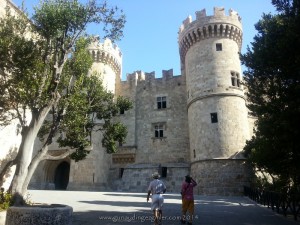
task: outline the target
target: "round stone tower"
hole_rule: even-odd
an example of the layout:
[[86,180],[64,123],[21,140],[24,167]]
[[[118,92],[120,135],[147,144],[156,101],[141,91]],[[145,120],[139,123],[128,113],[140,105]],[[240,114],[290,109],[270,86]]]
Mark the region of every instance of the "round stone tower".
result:
[[186,77],[188,121],[189,125],[191,173],[199,183],[197,187],[198,194],[210,194],[231,195],[241,193],[244,184],[247,184],[249,177],[249,172],[244,160],[239,154],[243,148],[247,139],[249,138],[247,111],[243,89],[241,83],[242,76],[239,55],[242,43],[242,30],[241,19],[236,12],[229,10],[229,16],[225,15],[224,8],[220,8],[214,7],[214,16],[206,16],[206,10],[196,12],[196,20],[193,22],[190,16],[184,21],[179,31],[179,44],[182,74]]
[[91,70],[91,72],[96,72],[100,77],[103,81],[103,84],[105,88],[115,94],[117,86],[120,82],[121,78],[122,60],[122,54],[119,48],[108,39],[105,39],[103,43],[100,43],[99,37],[94,37],[94,39],[88,48],[88,49],[94,60]]

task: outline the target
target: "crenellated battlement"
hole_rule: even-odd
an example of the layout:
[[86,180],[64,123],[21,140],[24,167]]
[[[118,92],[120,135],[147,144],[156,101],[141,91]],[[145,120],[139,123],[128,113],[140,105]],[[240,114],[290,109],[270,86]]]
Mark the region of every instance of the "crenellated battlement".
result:
[[242,29],[241,18],[236,11],[229,9],[229,15],[226,15],[224,8],[220,7],[214,7],[214,16],[206,16],[206,9],[196,12],[196,20],[192,22],[192,17],[190,16],[185,19],[180,27],[178,39],[180,51],[180,55],[181,59],[184,59],[185,55],[191,46],[196,43],[202,40],[210,38],[217,38],[215,37],[228,38],[234,40],[238,45],[240,50],[242,43]]
[[[158,80],[168,80],[173,78],[174,77],[173,73],[173,69],[168,69],[170,70],[162,70],[162,77],[158,78],[155,77],[155,73],[154,71],[150,72],[136,71],[132,73],[128,73],[126,77],[126,81],[123,81],[123,83],[131,83],[133,82],[137,84],[137,82],[143,81],[154,82]],[[176,77],[178,77],[177,75]]]
[[121,75],[122,61],[122,55],[121,51],[116,44],[113,44],[110,39],[105,39],[103,43],[100,43],[100,38],[96,36],[95,36],[88,48],[88,50],[92,56],[94,61],[95,62],[99,62],[110,65],[115,72],[116,74]]

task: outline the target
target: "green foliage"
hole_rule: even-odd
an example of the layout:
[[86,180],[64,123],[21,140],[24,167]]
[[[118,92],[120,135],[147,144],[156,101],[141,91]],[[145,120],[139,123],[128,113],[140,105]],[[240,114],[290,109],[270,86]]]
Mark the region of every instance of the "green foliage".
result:
[[106,148],[108,153],[115,153],[117,149],[116,146],[116,141],[121,144],[124,143],[124,140],[127,134],[127,130],[125,126],[123,124],[119,123],[106,123],[103,127],[107,130],[106,131],[103,136],[102,143]]
[[[39,93],[42,77],[38,75],[44,71],[47,66],[42,63],[41,53],[42,51],[42,41],[33,40],[28,38],[26,34],[29,32],[33,32],[31,28],[28,24],[28,19],[24,17],[16,17],[7,12],[7,18],[0,18],[0,37],[1,35],[0,44],[0,69],[1,73],[0,80],[0,101],[1,105],[0,118],[0,123],[4,124],[8,122],[5,118],[4,115],[9,109],[27,105],[26,106],[33,108],[38,104],[37,96],[39,96]],[[17,115],[12,114],[12,118]],[[38,100],[41,101],[42,97]]]
[[133,107],[132,100],[131,102],[128,98],[121,96],[120,95],[117,99],[117,104],[116,102],[117,107],[121,110],[119,111],[125,111],[132,108]]
[[3,188],[1,188],[0,193],[0,211],[6,210],[7,209],[11,206],[13,205],[12,196],[10,193],[6,192],[5,192]]
[[[42,142],[41,149],[35,152],[32,159],[25,157],[26,162],[17,162],[17,178],[13,182],[13,191],[22,195],[27,187],[31,173],[36,168],[34,163],[30,164],[30,160],[38,161],[53,156],[48,154],[47,147],[53,140],[57,140],[60,146],[75,150],[71,157],[77,161],[85,158],[88,153],[86,149],[90,144],[90,136],[93,131],[101,131],[107,135],[109,141],[104,145],[110,153],[118,140],[123,142],[126,134],[121,125],[114,125],[113,118],[121,110],[129,110],[132,106],[128,99],[117,100],[112,93],[108,93],[103,87],[98,75],[89,73],[93,60],[87,50],[92,38],[85,33],[88,25],[92,23],[101,26],[105,34],[100,36],[109,37],[113,42],[123,36],[122,30],[125,23],[125,15],[116,8],[109,8],[105,1],[100,3],[95,0],[88,0],[86,4],[76,0],[44,0],[35,8],[35,12],[30,20],[24,15],[12,16],[8,9],[6,17],[0,19],[0,124],[8,124],[15,119],[19,120],[21,133],[23,136],[17,158],[22,160],[23,155],[32,155],[32,148],[23,148],[23,146],[31,146],[36,133]],[[27,114],[30,114],[32,119],[28,121]],[[55,158],[67,156],[63,155]]]
[[[126,127],[119,124],[112,124],[111,120],[121,110],[128,110],[132,107],[132,103],[128,98],[120,97],[115,101],[113,94],[106,91],[98,74],[93,74],[87,75],[92,64],[92,60],[86,49],[90,39],[82,38],[76,42],[75,52],[66,64],[64,68],[62,79],[60,84],[61,92],[61,100],[51,112],[52,116],[52,122],[46,121],[40,132],[39,136],[43,139],[53,125],[57,123],[57,131],[61,134],[57,141],[61,147],[69,147],[76,150],[69,156],[76,161],[84,159],[89,152],[85,149],[91,145],[89,136],[90,137],[93,131],[102,130],[104,134],[105,143],[102,144],[107,150],[108,154],[116,151],[116,142],[123,142],[127,134]],[[95,121],[98,120],[105,120],[105,125],[101,127]]]
[[241,56],[242,63],[247,66],[244,78],[247,89],[247,97],[249,101],[248,107],[253,115],[257,117],[255,135],[247,143],[245,147],[245,153],[254,166],[260,170],[271,175],[273,184],[281,188],[300,187],[300,145],[298,140],[300,136],[299,123],[300,125],[300,18],[300,8],[299,1],[280,1],[273,0],[272,2],[278,11],[278,15],[263,15],[261,20],[255,26],[258,32],[253,41],[251,50],[248,46],[247,53]]
[[[80,31],[84,30],[87,24],[94,23],[103,25],[102,29],[105,33],[104,38],[108,37],[113,40],[119,40],[123,35],[122,29],[123,29],[125,21],[125,15],[121,12],[118,16],[118,8],[109,8],[105,0],[100,3],[96,0],[91,0],[85,5],[76,0],[47,0],[37,7],[35,7],[35,13],[32,18],[37,30],[41,33],[43,37],[53,39],[53,38],[70,37],[78,35]],[[72,38],[67,40],[69,43],[73,41]]]
[[[14,205],[14,197],[10,192],[6,191],[4,191],[4,188],[1,188],[0,193],[0,211],[4,211],[8,209],[9,207]],[[30,199],[30,195],[28,193],[25,197],[25,201],[27,205],[31,205],[33,204]]]

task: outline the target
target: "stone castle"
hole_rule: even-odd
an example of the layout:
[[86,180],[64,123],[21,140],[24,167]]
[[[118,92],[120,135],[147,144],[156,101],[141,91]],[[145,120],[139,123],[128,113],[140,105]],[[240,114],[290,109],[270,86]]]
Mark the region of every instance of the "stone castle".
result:
[[[251,170],[241,153],[247,139],[251,137],[254,124],[254,119],[248,116],[242,81],[241,65],[239,58],[242,42],[242,28],[241,19],[236,11],[230,10],[227,16],[223,8],[214,7],[214,15],[207,17],[205,9],[196,13],[196,18],[193,22],[189,16],[180,27],[178,35],[179,50],[181,67],[181,75],[174,75],[172,70],[163,70],[161,78],[156,78],[154,72],[150,73],[139,71],[129,74],[125,81],[121,80],[122,66],[122,54],[120,49],[109,40],[100,41],[96,38],[88,49],[94,60],[92,70],[100,74],[107,89],[117,96],[122,95],[128,97],[133,101],[134,106],[130,111],[121,112],[115,119],[124,123],[128,129],[126,143],[119,147],[117,153],[107,154],[101,144],[101,134],[96,133],[92,135],[92,145],[87,159],[79,162],[72,161],[68,158],[58,161],[44,161],[40,165],[31,181],[30,187],[40,189],[94,190],[103,191],[108,190],[123,191],[146,192],[152,173],[158,171],[165,182],[169,192],[180,192],[181,183],[185,175],[191,174],[198,183],[196,194],[219,195],[234,195],[242,193],[243,185],[248,185],[252,177]],[[1,144],[7,152],[12,143],[7,140],[0,140]],[[54,143],[50,148],[53,152],[62,150]],[[35,148],[38,149],[39,144],[37,140]],[[15,141],[15,131],[12,136]],[[1,132],[8,132],[5,128]],[[10,128],[9,133],[14,130]]]

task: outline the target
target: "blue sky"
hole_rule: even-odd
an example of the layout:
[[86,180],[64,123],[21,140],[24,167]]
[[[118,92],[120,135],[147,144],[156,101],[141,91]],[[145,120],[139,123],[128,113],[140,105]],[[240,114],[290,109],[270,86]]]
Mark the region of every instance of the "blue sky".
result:
[[[178,31],[182,21],[191,15],[194,21],[196,11],[199,11],[205,8],[208,15],[213,15],[213,7],[224,7],[227,15],[230,8],[238,12],[242,19],[243,29],[243,40],[242,53],[246,53],[246,48],[251,42],[256,33],[257,33],[253,25],[259,21],[263,13],[274,13],[275,9],[270,0],[106,0],[112,6],[117,6],[122,9],[126,15],[127,22],[124,31],[124,37],[117,43],[123,54],[123,60],[122,77],[126,80],[126,74],[139,70],[146,72],[150,72],[155,71],[156,77],[160,77],[163,70],[174,69],[174,75],[180,75],[180,64],[177,37],[178,39]],[[25,5],[30,12],[31,7],[37,4],[39,0],[25,0]],[[87,31],[92,34],[100,34],[100,28],[93,26]],[[17,5],[21,5],[22,0],[12,0]]]

